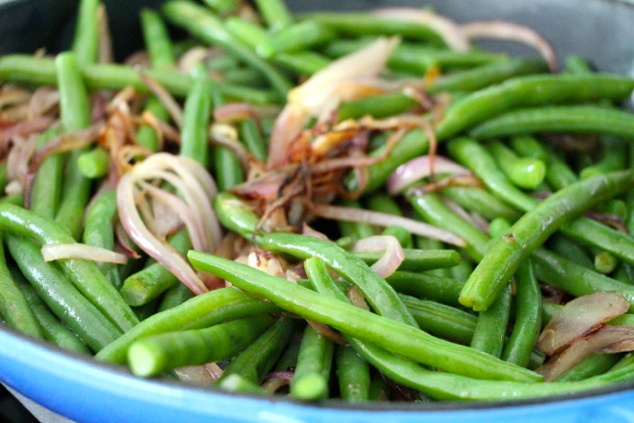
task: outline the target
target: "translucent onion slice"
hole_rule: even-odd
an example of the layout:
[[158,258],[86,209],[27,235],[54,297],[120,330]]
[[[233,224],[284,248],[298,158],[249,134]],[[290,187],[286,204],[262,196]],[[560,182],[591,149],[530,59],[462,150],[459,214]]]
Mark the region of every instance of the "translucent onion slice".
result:
[[[165,153],[156,153],[136,165],[119,180],[117,195],[120,221],[130,238],[146,253],[164,265],[194,293],[199,294],[209,290],[186,260],[167,243],[163,237],[149,230],[157,226],[151,220],[157,218],[147,206],[147,196],[170,206],[179,215],[187,228],[195,248],[204,251],[211,252],[219,246],[222,235],[219,223],[211,205],[213,198],[217,191],[214,181],[204,168],[194,160]],[[163,191],[155,185],[165,181],[175,189],[176,194]],[[139,209],[144,211],[142,219]]]
[[628,326],[611,326],[607,325],[596,332],[584,337],[577,338],[569,347],[562,351],[559,355],[554,357],[547,363],[535,371],[545,376],[544,377],[546,381],[553,381],[559,377],[591,355],[597,353],[613,353],[630,351],[634,350],[634,327]]
[[537,348],[549,355],[556,354],[576,340],[598,329],[606,322],[627,312],[629,304],[622,294],[615,292],[599,292],[577,298],[567,303],[559,314],[554,317],[546,326],[542,332],[536,344]]
[[466,246],[466,242],[461,238],[449,231],[421,222],[411,219],[378,212],[370,211],[361,209],[327,205],[314,205],[311,209],[312,213],[318,216],[329,219],[363,223],[384,227],[395,225],[402,226],[413,234],[419,235],[434,239],[453,245],[460,247]]
[[356,242],[350,250],[354,252],[384,252],[384,255],[370,267],[380,276],[385,278],[393,274],[398,268],[404,260],[404,253],[402,248],[398,241],[394,236],[388,235],[376,235],[378,236],[367,237]]
[[458,164],[447,158],[437,155],[433,157],[429,155],[425,155],[413,159],[401,165],[392,173],[387,182],[386,187],[390,195],[395,195],[411,184],[422,179],[430,176],[435,173],[438,174],[467,174],[471,172],[468,169]]
[[461,30],[465,37],[471,40],[480,38],[499,39],[520,42],[536,49],[546,61],[551,71],[557,71],[557,59],[553,49],[546,39],[534,30],[528,27],[510,22],[502,21],[476,21],[462,25]]
[[46,262],[62,259],[84,259],[99,262],[106,262],[118,264],[125,264],[128,258],[123,254],[99,247],[89,245],[80,243],[72,243],[68,244],[47,244],[42,246],[41,251]]
[[470,48],[469,41],[460,29],[459,25],[446,17],[424,9],[403,7],[401,8],[386,8],[373,10],[373,14],[380,17],[391,18],[420,24],[429,27],[439,35],[450,49],[461,52],[467,52]]

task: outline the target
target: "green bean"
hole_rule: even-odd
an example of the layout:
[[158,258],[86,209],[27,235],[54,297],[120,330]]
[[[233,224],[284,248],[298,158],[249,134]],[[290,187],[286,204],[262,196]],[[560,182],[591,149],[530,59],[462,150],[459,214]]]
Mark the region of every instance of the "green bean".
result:
[[[538,200],[532,198],[509,183],[505,176],[496,166],[495,162],[491,156],[480,144],[470,138],[459,138],[451,141],[448,145],[451,154],[460,162],[471,169],[495,195],[525,212],[533,211],[539,204]],[[581,216],[563,223],[560,229],[562,233],[576,240],[610,252],[626,262],[634,263],[634,240],[624,234],[614,230],[596,221]],[[622,190],[627,188],[625,181]]]
[[[425,89],[430,94],[438,94],[444,92],[469,92],[479,90],[494,84],[502,82],[510,78],[523,75],[542,72],[546,70],[545,64],[540,61],[532,61],[517,59],[510,60],[453,73],[436,79]],[[377,118],[391,116],[413,108],[419,105],[413,98],[401,93],[389,93],[343,103],[339,111],[340,119],[358,118],[368,114]],[[417,156],[413,155],[402,162]],[[405,148],[402,153],[406,154],[407,150]],[[420,148],[416,144],[414,148]]]
[[108,173],[110,162],[110,156],[107,150],[100,147],[96,147],[93,149],[83,153],[78,157],[77,166],[80,173],[85,177],[91,179],[96,179],[104,177]]
[[[503,381],[490,381],[476,380],[448,373],[430,371],[410,361],[389,353],[368,343],[363,342],[355,338],[347,337],[353,347],[383,373],[398,383],[419,390],[435,399],[482,399],[520,398],[540,396],[549,396],[556,393],[567,392],[573,392],[603,385],[609,380],[591,380],[581,383],[541,384],[522,383]],[[343,302],[348,300],[339,290],[323,268],[320,273],[314,273],[311,279],[321,294],[333,297]],[[621,371],[613,379],[628,378],[625,371]]]
[[[311,75],[327,66],[330,62],[327,58],[313,51],[292,51],[294,52],[279,53],[272,58],[272,61],[287,68],[292,71],[300,74]],[[256,23],[235,17],[230,17],[224,23],[226,30],[237,39],[255,51],[261,43],[265,42],[269,35],[264,28]]]
[[319,13],[311,13],[301,17],[310,20],[331,28],[340,34],[355,36],[381,35],[385,36],[392,35],[397,35],[407,39],[411,39],[428,41],[432,41],[438,44],[441,40],[438,34],[428,26],[418,23],[373,16],[363,13],[348,12],[346,13],[334,13],[323,12]]
[[159,13],[154,10],[145,8],[140,11],[141,26],[144,42],[147,49],[152,67],[160,69],[166,69],[173,68],[176,64],[173,51],[173,46],[167,29]]
[[204,0],[204,3],[213,10],[221,15],[228,15],[236,12],[239,10],[240,4],[238,0]]
[[426,298],[432,300],[445,304],[454,305],[461,305],[458,301],[459,295],[464,283],[460,281],[447,277],[438,276],[429,272],[411,272],[397,271],[386,278],[386,281],[398,292],[422,298]]
[[126,361],[127,350],[134,341],[143,337],[178,330],[199,329],[258,314],[274,312],[279,310],[276,306],[253,298],[233,288],[219,289],[194,297],[181,305],[154,315],[143,321],[97,353],[95,357],[99,360],[122,364]]
[[[418,75],[423,75],[430,68],[435,67],[445,70],[449,70],[469,68],[509,59],[505,56],[476,50],[465,52],[459,52],[443,48],[423,46],[413,43],[401,42],[394,50],[388,60],[388,66],[393,69],[406,71]],[[338,57],[350,54],[370,44],[376,38],[363,38],[352,40],[338,40],[328,45],[325,49],[325,53],[330,56]]]
[[619,140],[602,138],[601,142],[604,152],[603,157],[595,164],[581,170],[579,176],[582,180],[600,173],[604,173],[618,170],[622,170],[626,168],[626,157],[628,144]]
[[618,100],[626,98],[634,87],[634,80],[616,76],[604,75],[573,76],[569,75],[545,75],[537,76],[518,77],[476,92],[462,99],[450,107],[444,119],[440,123],[436,130],[439,139],[445,139],[480,122],[500,115],[514,108],[525,106],[539,106],[548,104],[588,102],[601,99]]
[[502,354],[503,359],[523,367],[528,366],[531,353],[538,338],[541,326],[541,317],[542,313],[541,300],[541,291],[530,260],[522,263],[519,267],[516,276],[516,300],[515,321],[513,329]]
[[0,189],[3,193],[9,181],[8,178],[7,160],[3,160],[1,161],[0,162]]
[[[50,218],[54,218],[58,208],[61,196],[63,169],[63,154],[56,154],[48,157],[41,163],[35,177],[31,190],[31,196],[29,200],[29,209],[41,216]],[[38,140],[38,148],[42,147],[60,132],[56,129],[50,129],[43,133]]]
[[278,30],[271,35],[256,47],[256,52],[261,56],[265,58],[270,59],[281,53],[305,50],[321,45],[331,40],[336,37],[335,32],[331,29],[313,21],[303,21],[303,22],[292,24]]
[[[403,248],[404,259],[398,269],[402,271],[422,271],[439,268],[451,267],[457,265],[461,259],[458,251],[445,249],[441,250],[426,250]],[[354,252],[354,255],[360,258],[368,264],[372,264],[380,259],[383,253],[367,252]]]
[[199,365],[210,362],[220,361],[233,357],[247,347],[265,331],[275,321],[268,315],[255,315],[250,317],[229,322],[202,329],[194,329],[164,333],[141,338],[130,346],[127,353],[129,366],[133,373],[140,376],[150,376],[159,374],[164,371],[184,366]]
[[290,312],[298,314],[306,319],[331,326],[343,333],[351,333],[360,339],[369,341],[381,348],[385,348],[392,352],[447,371],[482,378],[505,380],[537,381],[541,378],[533,372],[505,363],[490,356],[465,347],[435,338],[413,326],[371,313],[340,301],[334,301],[310,290],[242,264],[195,251],[190,251],[188,256],[195,268],[214,274],[249,292],[266,298]]
[[485,189],[474,187],[448,187],[441,190],[441,194],[466,209],[478,213],[486,219],[491,220],[497,218],[502,218],[512,222],[518,219],[522,215],[517,210],[506,203],[500,200]]
[[157,311],[163,311],[168,310],[182,304],[195,296],[192,291],[183,284],[178,284],[173,286],[166,291],[161,300]]
[[519,135],[511,138],[511,144],[513,149],[520,155],[524,157],[532,157],[543,161],[546,165],[546,174],[545,178],[548,183],[553,189],[558,190],[563,188],[577,181],[578,177],[572,169],[552,151],[543,145],[532,136],[528,135]]
[[157,311],[158,301],[152,301],[152,302],[136,307],[132,307],[132,309],[139,321],[143,321],[152,315]]
[[415,99],[402,93],[388,93],[345,102],[339,107],[338,114],[339,121],[344,121],[350,119],[357,119],[367,115],[377,118],[383,118],[396,115],[416,108],[420,106],[419,102]]
[[276,31],[288,26],[293,23],[293,18],[284,1],[280,0],[254,0],[260,14],[271,30]]
[[593,262],[588,255],[587,251],[581,246],[568,237],[559,233],[553,235],[549,240],[549,248],[554,252],[569,260],[573,261],[578,265],[589,268],[594,268]]
[[468,279],[474,268],[473,264],[469,260],[461,259],[459,263],[455,266],[448,268],[449,272],[448,276],[463,283]]
[[42,328],[28,301],[10,272],[6,262],[4,244],[3,240],[4,236],[0,235],[0,315],[8,325],[25,334],[39,339],[43,338]]
[[594,255],[594,269],[598,272],[606,275],[612,273],[616,268],[618,264],[618,260],[615,256],[610,253],[605,251],[601,251]]
[[90,354],[90,351],[77,335],[73,332],[57,318],[31,285],[26,280],[18,268],[12,267],[11,273],[17,285],[22,292],[41,327],[44,338],[49,341],[66,350],[84,354]]
[[248,381],[259,385],[278,359],[289,340],[292,333],[298,324],[298,320],[286,316],[279,319],[244,350],[232,360],[230,364],[224,371],[221,377],[216,383],[221,383],[229,376],[235,374],[239,375]]
[[163,11],[168,20],[177,25],[182,27],[204,41],[218,46],[239,58],[260,72],[282,98],[290,90],[291,85],[284,75],[256,55],[247,47],[237,41],[223,26],[219,19],[203,7],[187,0],[171,0],[163,5]]
[[[112,285],[93,262],[80,259],[62,259],[57,261],[63,272],[84,296],[102,312],[111,321],[122,330],[128,330],[137,323],[137,318]],[[34,239],[40,244],[74,243],[75,241],[63,228],[54,222],[36,215],[30,211],[8,204],[1,204],[0,209],[0,230],[18,236]]]
[[[178,283],[178,279],[161,264],[152,260],[145,268],[131,275],[125,279],[120,290],[121,295],[129,305],[138,306],[148,303],[159,296],[168,289]],[[170,245],[176,249],[179,253],[184,254],[191,248],[189,237],[186,231],[178,231],[169,238]]]
[[211,83],[204,68],[200,65],[192,71],[192,78],[194,82],[186,99],[183,111],[183,124],[181,134],[180,156],[187,157],[195,160],[207,167],[209,145],[208,140],[208,130],[211,107],[211,99],[210,95]]
[[365,402],[369,400],[370,381],[370,370],[368,362],[364,359],[350,346],[337,345],[335,348],[336,373],[339,387],[339,396],[345,401],[353,403]]
[[634,117],[631,112],[600,106],[551,106],[534,109],[532,108],[515,110],[491,119],[472,129],[470,133],[474,138],[483,139],[500,137],[518,134],[547,132],[552,133],[599,133],[634,140]]
[[[90,208],[86,214],[83,236],[83,241],[85,244],[113,250],[115,245],[114,223],[117,217],[116,190],[110,190],[100,195],[93,202]],[[122,283],[120,275],[116,265],[112,263],[102,262],[96,262],[97,266],[113,285],[117,289],[121,288]]]
[[[144,42],[150,58],[150,62],[153,68],[162,69],[170,69],[174,67],[176,63],[174,56],[172,43],[167,29],[159,13],[150,9],[142,9],[140,14],[141,26]],[[136,142],[152,151],[157,151],[159,147],[159,141],[158,136],[154,128],[148,124],[142,124],[137,133]],[[158,119],[166,121],[169,117],[168,111],[156,97],[152,96],[147,100],[145,111],[150,113]]]
[[213,150],[214,157],[215,179],[219,190],[226,191],[243,182],[244,182],[245,176],[239,161],[234,152],[227,148],[222,146],[215,146]]
[[606,373],[611,368],[618,362],[621,357],[619,354],[593,354],[556,379],[557,382],[567,382],[583,380],[588,378]]
[[99,40],[97,19],[99,3],[100,4],[99,0],[81,0],[79,4],[79,8],[72,48],[72,50],[76,57],[79,63],[93,63],[97,60],[98,52],[98,46]]
[[[0,80],[47,85],[57,85],[54,61],[51,59],[16,54],[0,57]],[[148,89],[138,72],[134,69],[126,66],[113,64],[82,65],[81,72],[86,84],[89,89],[101,89],[118,90],[131,86],[141,92],[148,93]],[[189,91],[192,84],[191,78],[175,71],[154,69],[148,69],[143,72],[177,97],[185,97]],[[267,104],[275,102],[280,97],[268,91],[224,83],[217,88],[228,98],[233,98],[256,104]]]
[[418,299],[407,295],[401,295],[401,298],[412,314],[418,323],[421,329],[433,335],[447,340],[465,345],[469,345],[473,337],[476,325],[477,318],[473,315],[456,308],[439,303],[434,301]]
[[[60,97],[60,111],[63,130],[68,131],[75,131],[83,129],[90,125],[90,110],[88,96],[75,58],[72,53],[63,53],[58,55],[55,62],[58,73],[58,81]],[[61,200],[55,219],[60,224],[69,231],[74,238],[78,238],[81,231],[83,214],[85,207],[88,202],[91,184],[89,179],[83,176],[78,166],[78,159],[87,149],[87,147],[72,150],[69,154],[67,159]]]
[[565,59],[565,66],[566,72],[577,75],[588,75],[594,73],[586,60],[581,56],[572,54],[574,55],[568,55]]
[[240,125],[240,139],[244,142],[246,147],[256,160],[261,161],[265,161],[268,154],[268,146],[262,134],[257,121],[253,119],[244,119]]
[[470,346],[477,350],[482,351],[498,358],[501,356],[504,346],[505,335],[510,315],[511,301],[511,286],[507,285],[497,298],[486,310],[480,311]]
[[457,234],[468,243],[464,250],[468,255],[476,261],[480,260],[485,252],[488,241],[488,237],[478,229],[454,213],[442,202],[437,194],[431,193],[421,195],[417,195],[413,190],[406,195],[408,200],[416,212],[426,221],[431,224],[451,231]]
[[488,144],[489,151],[495,157],[498,164],[510,180],[512,182],[519,187],[532,190],[536,188],[543,182],[546,172],[546,165],[541,161],[536,159],[526,158],[520,158],[516,156],[514,152],[499,141],[494,141]]
[[625,284],[587,268],[578,265],[571,261],[546,250],[541,249],[534,252],[531,257],[535,268],[535,272],[538,278],[576,297],[590,294],[595,292],[604,291],[616,291],[622,293],[626,299],[630,302],[630,311],[634,311],[634,287],[630,285]]
[[[436,139],[442,141],[481,122],[520,106],[536,106],[554,103],[579,102],[587,102],[604,98],[614,100],[625,99],[634,88],[634,80],[621,77],[605,75],[579,76],[559,75],[539,75],[513,78],[502,83],[479,90],[459,100],[449,107],[444,118],[436,127]],[[412,130],[390,151],[390,158],[369,167],[369,182],[363,191],[370,192],[378,188],[399,165],[427,151],[429,141],[421,130]],[[355,179],[347,180],[347,188],[353,192],[357,187]],[[383,153],[380,149],[375,154],[379,155]]]
[[236,392],[254,394],[267,394],[266,390],[261,386],[255,383],[248,380],[244,377],[238,374],[234,373],[221,380],[219,384],[219,387],[227,391],[232,392]]
[[305,400],[319,400],[328,398],[329,394],[329,388],[328,384],[334,352],[334,343],[308,324],[304,331],[300,347],[297,363],[290,386],[290,395],[296,399]]
[[53,264],[44,262],[39,247],[30,240],[12,235],[7,237],[9,251],[22,272],[56,316],[72,329],[92,351],[97,351],[116,339],[121,335],[121,331],[117,328],[93,305],[85,299],[79,291],[73,286],[59,269]]
[[319,257],[351,283],[355,284],[361,291],[373,309],[379,314],[394,320],[416,326],[415,321],[391,286],[381,278],[367,265],[361,259],[342,249],[334,243],[307,236],[279,233],[261,234],[257,239],[257,243],[261,248],[279,254],[289,254],[301,259],[306,259],[312,257]]
[[557,192],[520,218],[512,227],[510,234],[496,241],[478,265],[465,285],[460,298],[461,303],[478,311],[487,309],[497,297],[519,265],[523,261],[555,231],[568,220],[588,208],[624,190],[634,182],[634,174],[630,172],[618,172],[607,175],[600,175],[577,183]]

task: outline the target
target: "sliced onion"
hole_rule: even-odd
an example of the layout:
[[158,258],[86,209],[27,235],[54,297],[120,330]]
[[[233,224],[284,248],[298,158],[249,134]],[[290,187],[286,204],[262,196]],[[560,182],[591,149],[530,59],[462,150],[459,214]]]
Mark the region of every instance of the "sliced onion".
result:
[[[194,293],[199,294],[208,290],[204,283],[185,259],[160,237],[149,229],[139,213],[139,208],[143,209],[142,192],[151,192],[153,196],[162,201],[166,198],[186,224],[193,242],[203,251],[212,252],[219,245],[222,235],[220,226],[211,205],[216,189],[214,181],[204,168],[194,160],[165,153],[156,153],[136,165],[119,180],[117,195],[120,221],[128,234],[142,250],[165,266]],[[178,199],[170,193],[160,193],[158,188],[148,184],[147,181],[164,181],[172,185],[179,195]],[[145,221],[152,221],[151,212],[147,211]],[[145,191],[140,191],[141,186]]]
[[372,12],[376,16],[416,23],[429,27],[441,37],[447,46],[454,50],[461,52],[465,52],[470,49],[469,42],[456,23],[444,16],[422,9],[401,7],[403,8],[390,8],[378,9]]
[[462,25],[461,30],[465,37],[471,40],[482,38],[490,38],[514,41],[523,43],[536,49],[545,59],[551,71],[555,72],[557,69],[557,59],[553,49],[550,45],[547,40],[534,30],[526,26],[504,21],[476,21]]
[[318,216],[325,218],[352,222],[367,223],[373,225],[384,227],[396,225],[403,227],[413,234],[419,235],[438,240],[456,246],[463,247],[467,245],[464,240],[451,232],[419,221],[389,214],[354,208],[328,205],[315,205],[311,208],[311,212]]
[[293,140],[298,137],[304,127],[307,114],[305,109],[301,105],[290,103],[287,104],[277,118],[274,125],[270,139],[267,162],[267,168],[271,169],[279,167],[284,164],[287,152]]
[[71,243],[69,244],[47,244],[42,246],[41,251],[45,261],[47,262],[62,259],[80,259],[119,264],[123,264],[127,263],[127,258],[125,255],[103,248],[80,243]]
[[374,77],[383,71],[388,59],[399,42],[399,38],[386,38],[382,37],[365,48],[336,60],[324,69],[316,73],[304,83],[288,92],[288,103],[299,105],[305,109],[310,117],[323,117],[330,115],[338,106],[340,83],[351,82],[364,78]]
[[401,165],[392,173],[387,182],[386,187],[390,195],[396,195],[406,187],[415,182],[432,175],[432,160],[433,162],[433,172],[440,174],[468,174],[470,171],[466,168],[445,157],[436,155],[432,158],[428,155],[424,155],[411,160]]
[[629,304],[622,294],[615,292],[597,292],[592,294],[577,298],[567,303],[559,314],[554,317],[546,326],[542,332],[536,344],[537,348],[548,355],[552,355],[557,353],[577,339],[595,331],[606,322],[627,312]]
[[0,127],[0,156],[4,155],[8,147],[8,144],[14,137],[19,136],[25,137],[31,134],[43,132],[45,130],[53,123],[54,118],[47,116],[42,116],[33,119],[15,124],[5,128]]
[[180,105],[166,89],[144,72],[140,72],[139,75],[144,83],[161,102],[169,113],[173,121],[177,124],[179,128],[182,127],[183,121],[183,111]]
[[184,382],[208,386],[214,383],[222,374],[222,370],[214,362],[212,367],[210,364],[195,366],[187,366],[174,369],[174,371],[179,379]]
[[33,116],[40,116],[44,115],[59,104],[59,91],[49,87],[39,87],[33,94],[29,102],[29,107]]
[[31,95],[28,91],[16,88],[12,88],[6,87],[0,91],[0,110],[8,106],[23,103],[28,101]]
[[398,241],[394,236],[388,235],[378,235],[361,239],[352,246],[351,251],[356,252],[384,252],[384,255],[370,267],[382,278],[388,277],[395,272],[404,260],[404,253],[402,248]]
[[628,326],[613,326],[607,325],[596,332],[584,337],[578,338],[567,348],[536,371],[544,376],[546,381],[550,381],[554,380],[591,355],[597,353],[611,353],[631,351],[634,350],[634,327]]

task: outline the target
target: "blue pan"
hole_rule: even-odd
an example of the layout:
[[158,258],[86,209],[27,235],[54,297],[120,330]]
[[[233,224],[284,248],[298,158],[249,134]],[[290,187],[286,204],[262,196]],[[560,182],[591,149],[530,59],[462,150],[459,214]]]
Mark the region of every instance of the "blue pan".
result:
[[[534,401],[482,403],[384,404],[353,406],[334,401],[312,404],[301,403],[283,398],[265,398],[221,392],[212,388],[199,388],[179,383],[138,379],[122,368],[95,362],[19,334],[0,323],[0,382],[58,414],[80,422],[176,422],[180,423],[208,421],[317,422],[445,422],[453,421],[498,423],[514,421],[531,422],[617,422],[634,421],[634,383],[623,384],[600,390]],[[560,58],[572,52],[584,55],[600,70],[634,75],[634,5],[626,1],[586,0],[430,0],[423,2],[458,21],[500,18],[530,25],[552,42]],[[52,52],[67,48],[73,29],[76,0],[0,0],[0,53],[31,52],[42,47]],[[128,18],[136,15],[139,7],[159,5],[160,1],[145,0],[133,1],[107,1],[116,46],[123,46],[116,54],[120,58],[140,47],[140,36],[137,22]],[[423,1],[323,0],[318,2],[289,0],[293,10],[338,9],[356,10],[393,5],[422,5]]]

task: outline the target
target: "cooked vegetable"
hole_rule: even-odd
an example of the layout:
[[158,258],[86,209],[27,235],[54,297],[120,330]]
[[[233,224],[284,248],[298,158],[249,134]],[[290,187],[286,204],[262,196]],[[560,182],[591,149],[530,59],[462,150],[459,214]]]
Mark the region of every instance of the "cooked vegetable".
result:
[[[0,319],[9,327],[101,361],[128,366],[136,376],[174,377],[235,392],[289,396],[301,401],[446,400],[496,401],[561,395],[633,380],[634,320],[634,241],[628,231],[634,228],[633,113],[619,103],[633,94],[634,79],[593,72],[580,55],[565,59],[566,71],[558,74],[555,50],[534,30],[509,22],[457,23],[428,9],[396,8],[360,12],[295,15],[280,0],[169,0],[160,11],[144,9],[139,17],[145,47],[121,64],[114,63],[104,6],[93,0],[82,0],[72,49],[53,56],[14,54],[0,58]],[[470,45],[477,38],[497,38],[528,44],[542,58],[516,58]],[[171,25],[192,38],[172,41]]]

